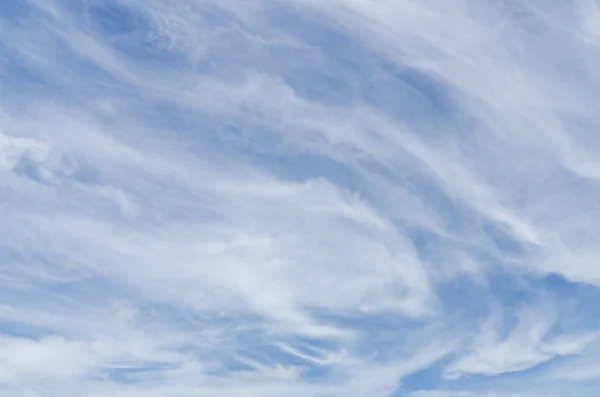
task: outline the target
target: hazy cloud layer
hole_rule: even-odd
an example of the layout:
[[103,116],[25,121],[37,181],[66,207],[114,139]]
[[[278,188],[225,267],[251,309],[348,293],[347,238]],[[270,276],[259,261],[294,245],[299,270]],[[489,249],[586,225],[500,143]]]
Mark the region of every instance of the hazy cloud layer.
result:
[[600,387],[600,201],[600,5],[597,1],[335,0],[10,0],[0,3],[0,396],[157,397],[179,396],[518,397],[596,396]]

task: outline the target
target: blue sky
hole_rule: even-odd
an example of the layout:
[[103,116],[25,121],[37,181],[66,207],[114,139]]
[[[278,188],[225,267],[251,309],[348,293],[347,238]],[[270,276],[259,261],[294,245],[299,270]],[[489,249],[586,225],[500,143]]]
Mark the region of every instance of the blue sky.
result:
[[597,1],[459,0],[7,0],[0,5],[0,396],[21,397],[215,397],[530,397],[597,396],[600,389],[600,123],[600,5]]

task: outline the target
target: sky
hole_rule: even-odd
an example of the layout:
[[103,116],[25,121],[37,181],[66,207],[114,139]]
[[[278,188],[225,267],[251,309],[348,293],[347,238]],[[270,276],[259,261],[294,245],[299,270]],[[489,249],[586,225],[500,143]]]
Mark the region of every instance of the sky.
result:
[[5,0],[0,2],[0,397],[596,397],[600,391],[600,8],[597,0]]

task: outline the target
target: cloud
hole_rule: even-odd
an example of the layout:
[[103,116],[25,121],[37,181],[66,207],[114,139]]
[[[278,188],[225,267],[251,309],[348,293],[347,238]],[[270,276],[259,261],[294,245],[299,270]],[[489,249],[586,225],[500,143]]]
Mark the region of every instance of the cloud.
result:
[[517,314],[517,322],[504,338],[500,339],[499,334],[502,330],[500,316],[495,314],[483,324],[470,352],[460,358],[445,369],[445,376],[451,379],[460,377],[465,374],[475,374],[496,375],[508,372],[522,371],[536,366],[550,360],[556,356],[577,354],[583,352],[588,345],[596,340],[598,336],[595,332],[571,335],[565,333],[555,338],[549,335],[556,319],[556,313],[543,305],[522,308]]
[[462,1],[203,1],[88,0],[84,2],[21,0],[0,7],[0,75],[3,93],[0,116],[0,395],[239,396],[543,396],[565,391],[559,382],[570,381],[569,392],[590,397],[596,372],[598,310],[594,305],[598,284],[598,138],[597,5],[593,0],[565,4],[495,1],[475,5]]

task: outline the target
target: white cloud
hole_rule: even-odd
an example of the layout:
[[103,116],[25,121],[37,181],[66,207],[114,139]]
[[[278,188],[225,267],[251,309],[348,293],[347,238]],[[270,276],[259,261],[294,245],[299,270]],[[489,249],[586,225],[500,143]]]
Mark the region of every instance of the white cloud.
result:
[[459,358],[445,369],[445,376],[452,379],[468,374],[477,374],[494,375],[525,370],[552,359],[556,356],[577,354],[583,352],[587,346],[598,338],[598,334],[594,332],[571,335],[565,334],[555,337],[550,334],[557,317],[557,313],[545,304],[525,307],[518,312],[516,325],[511,329],[505,337],[500,336],[504,327],[500,315],[496,313],[482,325],[480,331],[472,345],[465,355]]
[[[0,395],[163,396],[387,396],[395,392],[415,396],[539,396],[532,392],[515,393],[507,382],[480,386],[477,374],[504,378],[559,358],[591,369],[583,354],[595,350],[597,310],[588,304],[600,282],[597,217],[598,141],[597,3],[583,0],[575,6],[492,1],[475,5],[462,1],[200,1],[88,0],[79,7],[65,1],[30,0],[10,9],[1,17],[0,70],[5,100],[0,103],[0,353]],[[545,382],[594,380],[596,374],[576,377],[554,369],[540,377],[525,378]],[[532,306],[531,295],[544,297]],[[511,307],[523,308],[511,318]]]

